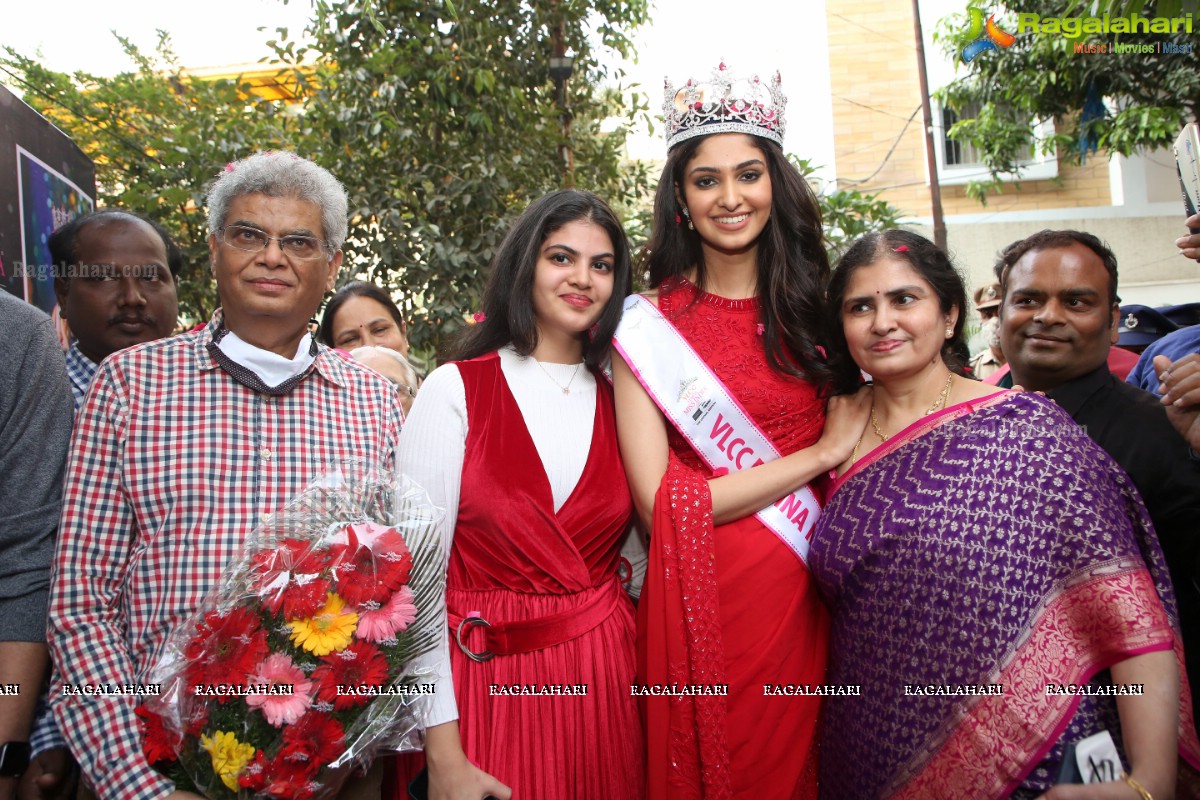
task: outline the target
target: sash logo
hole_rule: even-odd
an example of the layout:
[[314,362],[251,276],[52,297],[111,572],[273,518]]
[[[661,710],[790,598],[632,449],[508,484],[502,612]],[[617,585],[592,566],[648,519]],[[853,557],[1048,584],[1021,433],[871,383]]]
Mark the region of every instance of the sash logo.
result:
[[714,402],[712,399],[701,402],[694,412],[691,415],[692,420],[698,425],[708,414],[714,406]]
[[[690,415],[700,402],[704,392],[704,388],[695,375],[679,380],[679,390],[676,401],[678,405],[682,407],[684,416]],[[699,416],[693,418],[698,422],[703,418],[703,413]]]

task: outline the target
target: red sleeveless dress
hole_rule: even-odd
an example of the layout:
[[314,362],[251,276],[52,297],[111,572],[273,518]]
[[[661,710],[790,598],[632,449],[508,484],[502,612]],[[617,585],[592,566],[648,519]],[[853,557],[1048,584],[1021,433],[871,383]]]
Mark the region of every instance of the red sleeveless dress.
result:
[[[512,788],[519,800],[606,800],[644,797],[643,729],[629,688],[635,681],[633,608],[618,579],[619,542],[631,518],[632,504],[617,445],[611,387],[598,379],[595,421],[587,464],[570,497],[556,514],[549,481],[495,353],[457,364],[465,389],[468,425],[458,517],[448,566],[447,603],[451,626],[450,650],[462,743],[468,759]],[[471,652],[517,650],[482,662],[473,661],[455,640],[462,619],[476,612],[493,626],[462,625],[461,642]],[[558,686],[587,694],[550,694]]]
[[[821,683],[824,676],[829,620],[808,570],[786,546],[753,516],[713,528],[707,479],[714,476],[681,436],[669,426],[670,463],[656,498],[648,569],[639,607],[638,655],[640,680],[647,684],[728,684],[728,697],[642,698],[648,748],[649,796],[652,800],[784,800],[816,797],[815,733],[820,701],[814,696],[765,696],[764,685]],[[732,300],[701,292],[684,279],[670,279],[659,288],[659,307],[785,456],[818,441],[824,422],[824,405],[811,385],[771,369],[763,352],[758,299]]]

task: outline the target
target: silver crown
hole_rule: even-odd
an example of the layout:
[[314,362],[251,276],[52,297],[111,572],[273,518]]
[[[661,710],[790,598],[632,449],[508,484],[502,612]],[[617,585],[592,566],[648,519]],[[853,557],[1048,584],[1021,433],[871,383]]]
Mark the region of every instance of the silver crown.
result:
[[688,80],[682,87],[675,88],[668,79],[664,81],[664,100],[663,109],[668,150],[681,142],[696,136],[718,133],[740,132],[767,138],[782,146],[786,126],[784,115],[787,100],[781,89],[781,77],[777,71],[770,81],[764,82],[756,75],[745,77],[735,76],[722,61],[707,81]]

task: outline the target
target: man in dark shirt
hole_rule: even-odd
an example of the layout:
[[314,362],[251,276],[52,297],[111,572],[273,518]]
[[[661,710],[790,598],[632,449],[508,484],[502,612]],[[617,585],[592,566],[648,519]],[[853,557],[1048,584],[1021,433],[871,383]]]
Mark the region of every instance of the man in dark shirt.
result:
[[[1043,231],[1028,238],[1006,254],[1009,267],[1003,272],[1000,339],[1015,381],[1029,391],[1041,391],[1067,411],[1128,474],[1144,500],[1162,544],[1179,601],[1188,675],[1194,694],[1200,687],[1200,466],[1189,457],[1188,447],[1168,418],[1166,409],[1157,397],[1114,378],[1106,364],[1109,348],[1118,338],[1117,266],[1114,254],[1097,238],[1085,232]],[[1200,710],[1193,694],[1194,709]]]

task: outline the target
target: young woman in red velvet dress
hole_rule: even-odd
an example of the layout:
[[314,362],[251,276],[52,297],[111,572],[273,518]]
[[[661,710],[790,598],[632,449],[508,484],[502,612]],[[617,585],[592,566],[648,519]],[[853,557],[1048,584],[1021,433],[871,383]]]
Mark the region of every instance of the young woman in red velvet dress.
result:
[[480,319],[459,345],[456,360],[437,369],[427,379],[401,435],[401,468],[429,491],[435,503],[447,509],[451,537],[447,581],[448,635],[439,670],[453,679],[440,681],[425,748],[431,798],[549,800],[636,800],[644,795],[644,750],[641,725],[629,686],[635,681],[633,609],[617,577],[618,548],[633,511],[617,445],[611,388],[596,370],[607,353],[632,273],[627,242],[618,219],[604,202],[588,192],[562,190],[535,201],[516,222],[493,261]]
[[[723,64],[708,84],[691,82],[677,96],[667,89],[668,160],[658,187],[648,260],[652,300],[778,449],[781,459],[726,475],[707,467],[662,413],[623,358],[613,358],[619,440],[637,511],[650,532],[650,561],[639,606],[638,679],[646,684],[728,684],[728,696],[645,697],[645,710],[650,798],[657,800],[723,799],[768,800],[816,796],[816,770],[812,756],[819,697],[766,697],[764,685],[822,683],[829,623],[805,563],[753,514],[845,461],[867,420],[864,398],[834,398],[827,409],[821,391],[830,375],[816,341],[828,269],[817,198],[781,150],[783,95],[761,81],[732,82]],[[744,85],[756,96],[735,94]]]

